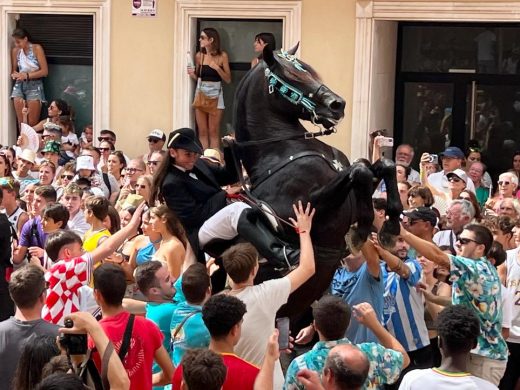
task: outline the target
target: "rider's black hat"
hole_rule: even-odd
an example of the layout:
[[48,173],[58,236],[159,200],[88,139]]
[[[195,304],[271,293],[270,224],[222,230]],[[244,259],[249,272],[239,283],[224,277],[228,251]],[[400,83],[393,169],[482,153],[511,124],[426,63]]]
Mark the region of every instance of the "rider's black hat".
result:
[[169,148],[182,149],[194,152],[199,154],[203,154],[202,146],[194,130],[187,128],[181,128],[171,132],[169,135],[167,147]]

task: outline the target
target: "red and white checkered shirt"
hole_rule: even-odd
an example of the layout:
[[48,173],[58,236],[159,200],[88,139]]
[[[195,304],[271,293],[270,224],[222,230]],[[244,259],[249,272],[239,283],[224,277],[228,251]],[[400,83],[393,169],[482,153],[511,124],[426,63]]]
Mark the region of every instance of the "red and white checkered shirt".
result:
[[46,304],[43,309],[42,314],[43,319],[51,323],[63,325],[65,316],[69,314],[80,310],[79,293],[78,291],[81,286],[87,285],[90,281],[92,270],[92,256],[86,252],[83,256],[66,260],[60,260],[49,269],[45,274],[45,278],[49,285],[47,292]]

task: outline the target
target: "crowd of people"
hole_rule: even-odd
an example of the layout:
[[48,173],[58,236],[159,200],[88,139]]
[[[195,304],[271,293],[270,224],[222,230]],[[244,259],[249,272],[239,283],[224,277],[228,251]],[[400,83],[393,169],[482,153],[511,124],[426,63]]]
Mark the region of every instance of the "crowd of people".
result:
[[[421,389],[451,388],[478,389],[515,389],[520,375],[514,367],[520,359],[520,314],[517,293],[520,278],[519,159],[515,156],[512,170],[501,174],[495,187],[476,146],[465,153],[455,146],[421,155],[418,171],[413,168],[414,147],[400,144],[395,151],[397,190],[378,184],[373,197],[374,218],[373,232],[359,253],[352,253],[340,263],[324,296],[312,305],[312,321],[300,325],[292,339],[285,328],[275,328],[277,313],[292,293],[316,273],[312,236],[313,206],[294,198],[292,223],[299,237],[299,246],[286,244],[273,233],[259,211],[237,198],[243,187],[225,139],[223,151],[210,126],[199,125],[203,112],[197,115],[199,134],[188,128],[177,129],[168,135],[156,128],[149,133],[143,155],[129,157],[117,147],[116,132],[86,127],[77,137],[68,104],[58,99],[49,104],[48,119],[32,121],[40,140],[38,150],[29,149],[21,136],[16,145],[0,149],[0,355],[1,389],[80,389],[84,388],[143,389],[303,389],[316,390],[380,388]],[[200,38],[202,50],[190,75],[216,73],[227,82],[226,54],[210,52],[219,35],[206,28]],[[384,223],[387,191],[398,191],[403,207],[401,230],[393,248],[383,248],[376,235]],[[260,266],[285,267],[284,277],[254,284]],[[231,244],[220,256],[221,264],[211,258],[214,242],[235,240],[239,235],[244,242]],[[225,272],[225,289],[212,284],[214,273]],[[381,158],[381,137],[374,138],[374,159]],[[300,355],[280,360],[280,354],[289,354],[296,345]],[[22,105],[20,121],[24,124],[31,109]],[[221,94],[221,86],[210,85],[205,90]],[[34,74],[20,72],[20,83]]]

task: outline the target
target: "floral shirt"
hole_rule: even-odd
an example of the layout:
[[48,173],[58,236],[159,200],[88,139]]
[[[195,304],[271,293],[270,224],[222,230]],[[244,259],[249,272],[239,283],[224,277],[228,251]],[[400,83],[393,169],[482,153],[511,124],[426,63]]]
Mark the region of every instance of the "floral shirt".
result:
[[[363,343],[355,345],[365,353],[370,363],[370,367],[367,380],[363,389],[376,389],[380,385],[393,383],[398,379],[403,366],[403,356],[400,352],[390,349],[388,349],[377,343]],[[295,358],[290,364],[287,370],[284,390],[302,390],[305,388],[296,378],[298,372],[302,369],[308,369],[321,373],[323,369],[328,354],[331,349],[337,345],[344,344],[353,344],[346,338],[332,341],[318,341],[310,351]]]
[[473,310],[479,319],[481,328],[477,346],[472,352],[491,359],[506,360],[508,353],[507,345],[501,334],[502,327],[501,288],[499,277],[495,268],[486,258],[476,260],[458,256],[450,256],[450,279],[453,283],[452,290],[452,303],[463,305]]

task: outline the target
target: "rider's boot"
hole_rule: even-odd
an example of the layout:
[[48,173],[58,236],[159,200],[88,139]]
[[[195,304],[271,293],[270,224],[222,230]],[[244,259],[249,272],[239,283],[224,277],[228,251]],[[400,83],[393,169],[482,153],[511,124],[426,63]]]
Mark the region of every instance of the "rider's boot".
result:
[[239,235],[254,246],[262,257],[278,269],[288,269],[298,264],[301,250],[292,248],[288,244],[277,238],[265,224],[261,220],[257,210],[250,208],[242,211],[238,221],[237,228]]

